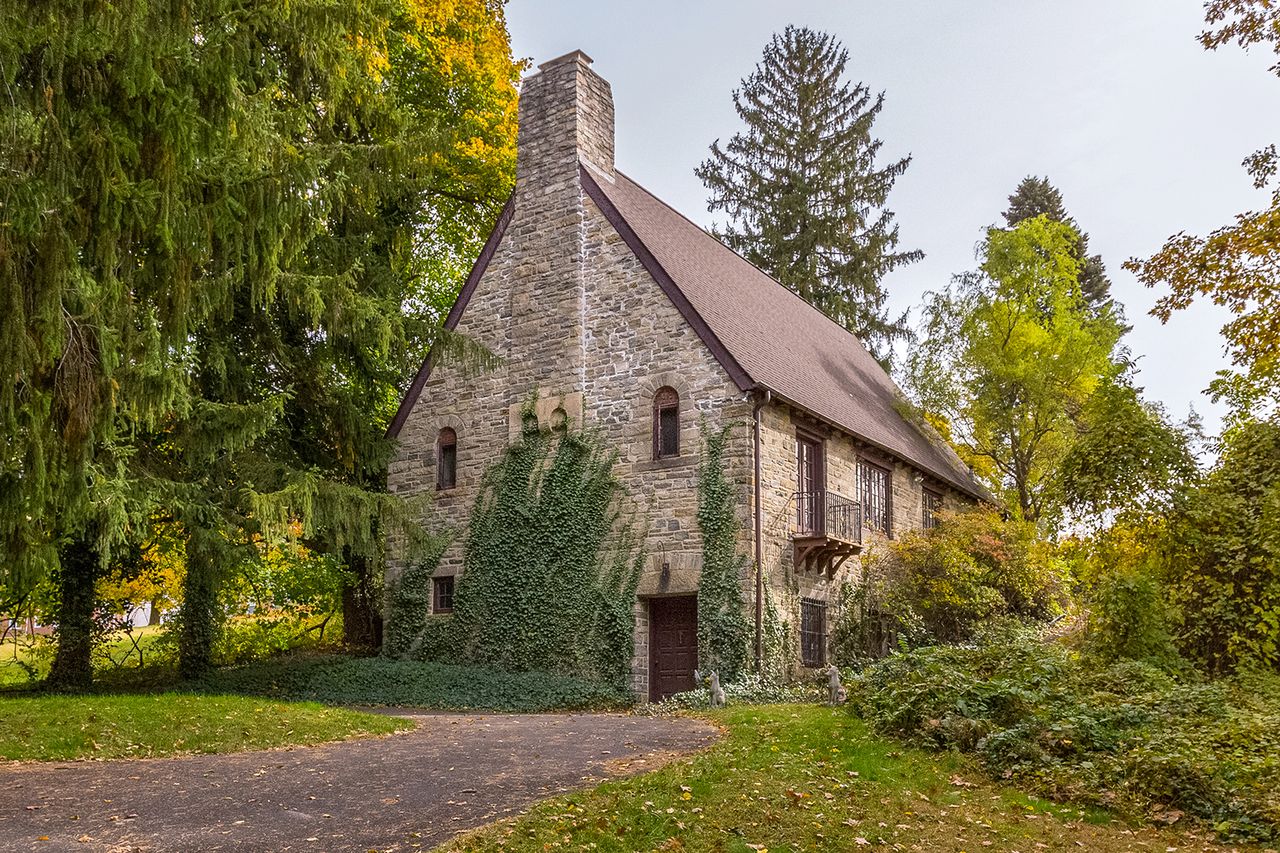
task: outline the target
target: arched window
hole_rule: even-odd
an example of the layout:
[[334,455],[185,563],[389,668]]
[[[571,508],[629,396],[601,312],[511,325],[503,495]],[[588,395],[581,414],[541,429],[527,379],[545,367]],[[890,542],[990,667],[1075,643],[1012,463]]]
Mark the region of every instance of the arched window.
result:
[[655,393],[653,405],[653,459],[660,459],[679,456],[679,397],[674,389],[664,386]]
[[443,427],[439,433],[437,443],[437,489],[442,490],[454,488],[456,484],[457,450],[457,438],[455,430],[449,427]]

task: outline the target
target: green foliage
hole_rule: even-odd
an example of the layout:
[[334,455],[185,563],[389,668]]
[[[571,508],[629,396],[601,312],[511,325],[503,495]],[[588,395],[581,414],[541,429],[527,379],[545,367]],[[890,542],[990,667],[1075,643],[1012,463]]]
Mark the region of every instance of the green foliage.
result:
[[698,473],[698,504],[697,519],[702,538],[703,560],[698,588],[697,617],[699,664],[703,670],[716,671],[724,683],[738,682],[745,670],[750,629],[745,612],[742,584],[748,564],[747,557],[739,553],[737,539],[740,528],[736,513],[737,502],[734,487],[725,476],[723,456],[731,431],[730,426],[714,432],[703,425],[703,450]]
[[764,684],[781,685],[787,682],[794,653],[791,624],[788,620],[783,619],[770,590],[770,585],[766,583],[764,587],[761,646],[761,670],[757,675]]
[[311,547],[346,561],[367,611],[375,605],[383,544],[391,534],[411,540],[413,511],[385,492],[386,428],[401,389],[431,344],[440,312],[462,281],[459,258],[471,257],[510,188],[514,167],[516,61],[512,60],[500,3],[426,0],[300,0],[273,8],[231,0],[196,0],[181,7],[142,0],[122,8],[57,1],[0,22],[0,135],[6,162],[0,192],[0,389],[0,585],[20,596],[58,560],[57,546],[92,529],[104,563],[157,517],[174,518],[191,537],[182,626],[184,669],[207,668],[216,634],[215,592],[257,535],[298,524]]
[[978,647],[931,647],[893,656],[863,672],[853,690],[856,705],[876,729],[929,747],[974,753],[990,772],[1030,785],[1056,799],[1104,805],[1135,814],[1179,810],[1211,822],[1221,834],[1268,839],[1280,832],[1280,766],[1273,759],[1280,745],[1280,682],[1275,676],[1253,675],[1210,683],[1182,682],[1158,668],[1131,660],[1107,664],[1020,631]]
[[604,448],[597,434],[566,430],[550,434],[531,429],[524,433],[486,473],[472,513],[464,550],[465,570],[456,583],[453,615],[444,621],[426,618],[433,564],[429,561],[410,568],[392,590],[392,618],[388,654],[415,657],[429,655],[516,671],[549,671],[601,681],[621,689],[626,685],[634,643],[634,601],[643,559],[634,533],[620,516],[621,484],[614,471],[617,454]]
[[448,541],[442,538],[425,558],[404,567],[399,577],[389,584],[387,592],[387,619],[384,632],[382,654],[392,658],[427,659],[434,657],[428,637],[440,633],[439,629],[429,630],[433,587],[432,578]]
[[1095,657],[1110,662],[1123,659],[1143,661],[1168,667],[1176,667],[1180,660],[1170,632],[1170,609],[1161,586],[1150,574],[1131,568],[1106,574],[1096,586],[1091,597],[1086,647]]
[[1151,513],[1166,509],[1176,493],[1198,473],[1191,445],[1200,433],[1194,419],[1182,426],[1172,424],[1161,406],[1141,400],[1138,390],[1123,376],[1104,382],[1086,401],[1077,419],[1077,437],[1060,461],[1055,477],[1064,508],[1076,517],[1098,523],[1128,513]]
[[1021,181],[1013,194],[1008,199],[1009,205],[1003,216],[1008,227],[1016,227],[1020,222],[1040,216],[1069,225],[1076,230],[1078,237],[1073,247],[1073,253],[1078,263],[1078,283],[1083,296],[1092,306],[1101,307],[1111,304],[1110,293],[1111,283],[1107,275],[1104,262],[1099,254],[1089,255],[1089,237],[1068,213],[1060,191],[1050,183],[1047,177],[1028,176]]
[[733,95],[735,109],[747,128],[721,148],[718,140],[696,172],[710,193],[709,211],[724,211],[730,220],[717,235],[734,249],[858,337],[882,362],[890,360],[894,342],[911,337],[905,317],[889,316],[882,278],[893,270],[921,259],[923,252],[898,250],[899,235],[893,213],[886,208],[888,193],[910,163],[909,156],[880,166],[876,162],[882,143],[872,136],[872,127],[884,105],[884,96],[859,83],[852,86],[841,81],[850,55],[834,37],[803,27],[789,26],[767,44],[761,61]]
[[632,701],[626,693],[595,681],[537,670],[515,673],[487,667],[389,659],[385,657],[359,658],[329,656],[278,658],[244,667],[216,671],[185,687],[202,692],[228,692],[347,705],[399,706],[448,710],[483,710],[530,713],[563,710],[594,710],[626,707]]
[[900,641],[909,645],[970,640],[982,626],[1005,619],[1044,620],[1060,613],[1066,596],[1066,566],[1052,545],[1041,538],[1035,524],[1003,518],[995,510],[981,509],[944,517],[934,530],[906,534],[902,539],[867,555],[860,588],[851,589],[836,630],[838,661],[852,666],[862,654],[876,658]]
[[380,735],[412,728],[413,723],[405,719],[313,704],[293,704],[240,697],[166,693],[141,695],[44,696],[0,699],[0,759],[33,761],[156,757],[177,755],[226,753],[293,745],[308,745],[356,737]]
[[1184,490],[1167,520],[1167,534],[1160,560],[1167,590],[1179,616],[1175,631],[1182,652],[1212,672],[1227,672],[1243,664],[1254,663],[1280,671],[1280,418],[1266,421],[1239,420],[1223,437],[1218,462],[1202,481]]
[[942,423],[960,454],[1013,513],[1027,520],[1057,523],[1060,504],[1057,469],[1077,439],[1077,415],[1103,383],[1122,373],[1122,365],[1113,362],[1113,352],[1124,328],[1109,307],[1091,309],[1079,290],[1080,263],[1073,253],[1079,235],[1071,226],[1042,216],[1023,221],[1010,230],[990,229],[982,249],[983,261],[980,272],[958,276],[948,290],[928,295],[923,311],[922,344],[912,350],[907,366],[908,383],[919,405]]

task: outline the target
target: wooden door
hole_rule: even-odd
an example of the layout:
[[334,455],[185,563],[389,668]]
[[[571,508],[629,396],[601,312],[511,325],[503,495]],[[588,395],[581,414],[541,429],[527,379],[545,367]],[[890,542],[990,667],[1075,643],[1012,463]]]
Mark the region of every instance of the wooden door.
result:
[[697,645],[697,608],[695,595],[649,599],[650,634],[650,701],[659,701],[675,693],[691,690],[694,686],[693,671],[698,666]]

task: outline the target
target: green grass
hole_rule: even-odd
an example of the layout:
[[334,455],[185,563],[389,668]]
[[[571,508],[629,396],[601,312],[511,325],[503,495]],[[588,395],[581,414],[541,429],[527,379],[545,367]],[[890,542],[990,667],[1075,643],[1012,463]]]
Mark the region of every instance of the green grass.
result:
[[[133,629],[133,638],[117,632],[94,648],[93,660],[96,677],[108,679],[130,677],[139,672],[140,665],[152,666],[166,659],[161,626],[141,626]],[[31,687],[47,675],[55,653],[55,645],[51,639],[40,636],[32,637],[23,635],[0,643],[0,688],[22,689]]]
[[364,736],[379,735],[412,728],[412,722],[405,719],[327,707],[312,703],[288,703],[257,698],[166,693],[143,695],[53,695],[0,699],[0,759],[45,760],[93,758],[152,757],[197,753],[222,753],[290,745],[304,745]]
[[858,850],[865,846],[927,851],[1035,851],[1043,849],[1134,850],[1221,850],[1206,831],[1133,828],[1100,811],[1064,807],[993,785],[955,755],[935,755],[905,748],[870,735],[862,722],[844,711],[812,706],[735,706],[709,716],[727,729],[725,739],[703,754],[675,762],[652,774],[606,783],[594,789],[542,803],[522,817],[488,827],[456,840],[449,848],[456,851],[547,850],[633,851],[640,850],[745,851]]

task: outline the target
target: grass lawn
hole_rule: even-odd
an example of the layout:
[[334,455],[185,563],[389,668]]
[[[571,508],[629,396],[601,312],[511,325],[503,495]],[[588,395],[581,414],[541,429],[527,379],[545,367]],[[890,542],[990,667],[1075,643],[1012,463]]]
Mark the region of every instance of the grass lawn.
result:
[[221,753],[289,745],[301,745],[395,732],[413,727],[409,720],[305,703],[288,703],[257,698],[166,693],[135,695],[40,696],[0,698],[0,759],[39,760],[168,756],[195,753]]
[[991,784],[957,757],[908,750],[870,735],[863,723],[844,711],[822,706],[735,706],[709,716],[727,729],[725,740],[704,754],[674,763],[655,773],[613,782],[536,806],[525,816],[476,831],[453,842],[451,851],[552,850],[632,851],[641,850],[745,851],[855,850],[875,846],[928,851],[1034,851],[1054,849],[1178,851],[1248,849],[1216,845],[1206,831],[1132,828],[1099,811],[1065,808]]

